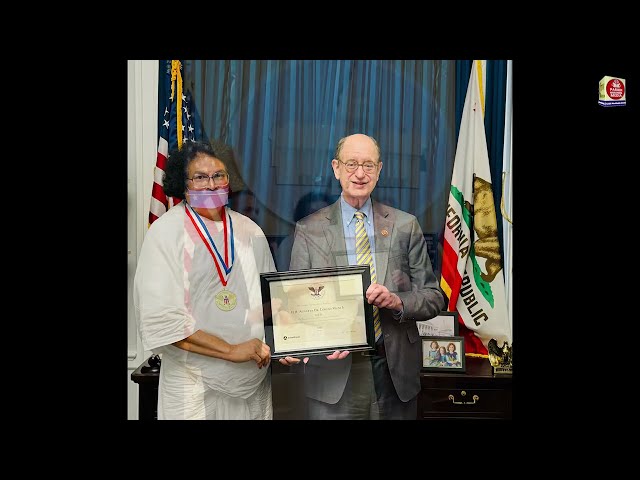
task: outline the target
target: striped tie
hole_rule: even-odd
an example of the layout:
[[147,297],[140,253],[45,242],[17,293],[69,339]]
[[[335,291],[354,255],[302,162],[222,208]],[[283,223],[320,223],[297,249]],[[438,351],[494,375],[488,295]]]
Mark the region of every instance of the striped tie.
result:
[[[365,229],[363,220],[365,216],[363,212],[356,212],[355,214],[356,220],[356,257],[358,265],[369,265],[370,269],[371,283],[375,283],[377,279],[368,236]],[[379,308],[373,305],[373,311],[375,338],[377,342],[381,335],[381,328],[379,316]]]

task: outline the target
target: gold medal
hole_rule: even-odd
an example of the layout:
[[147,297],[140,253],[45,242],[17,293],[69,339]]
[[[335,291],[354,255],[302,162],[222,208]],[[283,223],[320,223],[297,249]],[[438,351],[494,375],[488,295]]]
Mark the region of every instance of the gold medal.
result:
[[237,296],[233,293],[228,290],[221,290],[215,297],[215,302],[218,308],[224,311],[229,311],[235,308],[237,304]]

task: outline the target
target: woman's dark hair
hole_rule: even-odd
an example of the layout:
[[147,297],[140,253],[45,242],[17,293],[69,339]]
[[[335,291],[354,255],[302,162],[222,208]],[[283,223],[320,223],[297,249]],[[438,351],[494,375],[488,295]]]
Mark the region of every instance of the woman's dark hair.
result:
[[205,142],[193,141],[188,141],[182,144],[182,148],[173,150],[169,153],[163,179],[163,188],[165,195],[184,200],[186,188],[188,165],[195,159],[198,154],[202,154],[216,158],[222,162],[227,167],[225,159],[221,157],[211,144]]

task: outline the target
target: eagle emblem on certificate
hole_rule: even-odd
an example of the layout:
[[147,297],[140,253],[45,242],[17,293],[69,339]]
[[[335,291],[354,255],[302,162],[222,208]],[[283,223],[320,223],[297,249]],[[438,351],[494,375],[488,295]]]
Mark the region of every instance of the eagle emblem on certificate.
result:
[[318,286],[311,286],[307,288],[311,291],[311,294],[312,297],[317,299],[321,298],[324,294],[324,288],[323,284]]

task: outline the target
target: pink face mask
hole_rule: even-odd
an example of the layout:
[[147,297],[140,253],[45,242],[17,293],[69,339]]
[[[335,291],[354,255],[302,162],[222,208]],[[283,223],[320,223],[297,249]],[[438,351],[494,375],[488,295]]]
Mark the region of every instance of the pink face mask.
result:
[[215,190],[188,190],[189,198],[189,204],[194,208],[218,208],[228,204],[229,186],[219,188]]

